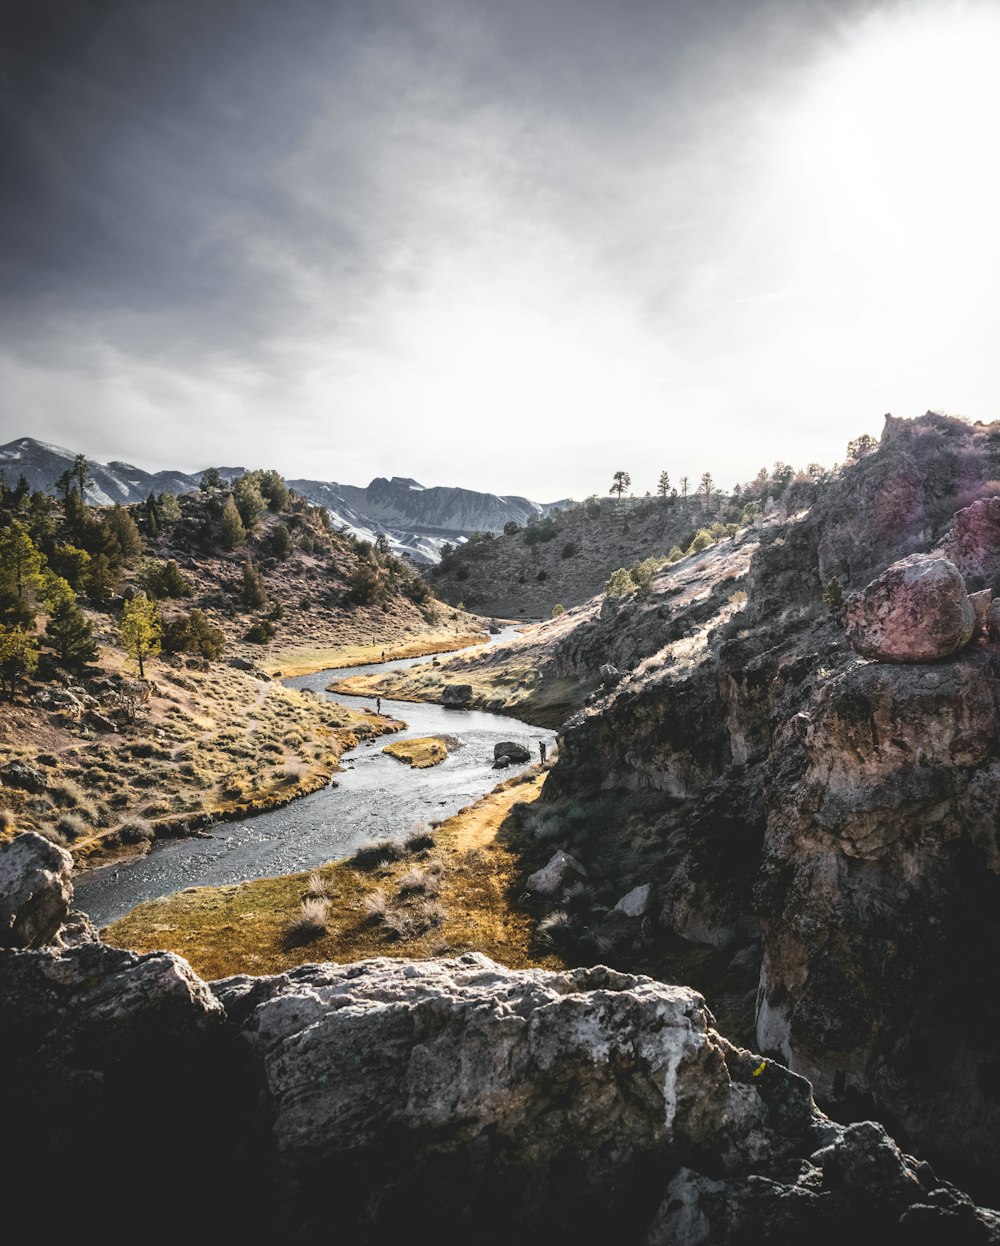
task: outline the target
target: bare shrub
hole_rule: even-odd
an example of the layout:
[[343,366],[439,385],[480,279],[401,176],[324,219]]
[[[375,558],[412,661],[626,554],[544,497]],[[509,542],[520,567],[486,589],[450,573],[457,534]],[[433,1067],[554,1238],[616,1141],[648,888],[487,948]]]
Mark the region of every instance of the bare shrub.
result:
[[14,815],[10,810],[0,810],[0,836],[7,836],[13,834],[16,826]]
[[383,888],[376,888],[363,898],[362,905],[368,917],[374,921],[382,922],[386,920],[388,913],[388,898]]
[[539,941],[543,946],[555,947],[566,943],[573,933],[573,919],[566,910],[556,909],[538,922],[536,932]]
[[88,827],[85,821],[79,815],[71,813],[64,813],[57,820],[55,826],[57,831],[64,840],[71,842],[88,834]]
[[399,879],[399,895],[417,894],[432,895],[437,893],[440,887],[440,880],[439,873],[423,869],[417,866],[411,866]]
[[155,836],[154,830],[148,821],[134,816],[124,821],[118,831],[118,835],[122,843],[129,844],[136,844],[152,841]]
[[429,850],[434,845],[434,838],[432,833],[428,830],[417,830],[405,839],[403,846],[406,852],[411,853],[417,853]]
[[327,883],[323,876],[317,871],[312,871],[309,876],[307,886],[307,896],[317,898],[326,898],[327,894]]
[[326,899],[315,896],[308,896],[301,901],[299,912],[290,920],[288,928],[288,937],[290,941],[299,944],[312,942],[327,932],[329,925],[329,903]]
[[404,848],[394,840],[383,840],[362,845],[348,860],[347,864],[357,869],[369,871],[399,860],[404,854]]

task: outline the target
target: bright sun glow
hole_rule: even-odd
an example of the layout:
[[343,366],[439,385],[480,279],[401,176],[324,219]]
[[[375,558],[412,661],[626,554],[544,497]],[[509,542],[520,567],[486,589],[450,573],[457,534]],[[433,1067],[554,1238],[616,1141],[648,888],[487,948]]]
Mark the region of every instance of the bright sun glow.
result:
[[847,288],[864,291],[874,311],[891,309],[911,327],[931,300],[959,315],[978,305],[988,288],[991,299],[1000,241],[996,218],[1000,181],[997,136],[1000,121],[1000,11],[963,6],[870,20],[849,48],[835,56],[815,78],[796,111],[780,154],[777,187],[799,228],[793,232],[802,279],[817,280],[833,295]]

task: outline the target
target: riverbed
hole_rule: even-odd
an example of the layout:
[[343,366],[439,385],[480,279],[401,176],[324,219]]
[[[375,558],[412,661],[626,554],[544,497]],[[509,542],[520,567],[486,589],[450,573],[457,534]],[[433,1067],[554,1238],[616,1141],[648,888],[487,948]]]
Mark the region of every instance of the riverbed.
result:
[[[555,733],[504,715],[381,698],[382,714],[407,722],[404,730],[362,745],[343,756],[333,784],[278,809],[238,822],[221,823],[204,836],[157,844],[146,857],[81,872],[75,879],[75,903],[100,927],[115,921],[139,903],[188,887],[224,885],[308,869],[345,856],[371,840],[405,837],[419,825],[443,820],[474,801],[522,766],[493,770],[494,745],[507,739],[523,743],[537,761],[542,740],[552,749]],[[408,667],[431,659],[424,657],[319,672],[282,681],[291,688],[310,689],[327,699],[375,708],[375,698],[328,694],[324,687],[335,679]],[[449,757],[434,767],[416,771],[381,751],[391,741],[431,735],[448,737]]]

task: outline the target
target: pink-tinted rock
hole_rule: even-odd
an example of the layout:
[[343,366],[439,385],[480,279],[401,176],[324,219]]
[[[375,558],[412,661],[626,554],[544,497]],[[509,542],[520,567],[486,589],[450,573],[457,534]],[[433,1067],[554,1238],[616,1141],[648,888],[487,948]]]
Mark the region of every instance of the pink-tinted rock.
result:
[[977,633],[986,625],[993,595],[991,589],[984,589],[968,595],[975,612],[975,626]]
[[889,662],[925,662],[949,656],[964,647],[972,637],[976,623],[976,611],[968,596],[962,576],[953,563],[937,555],[912,555],[893,564],[863,590],[849,598],[845,614],[845,625],[850,643],[861,656]]
[[942,553],[955,564],[964,577],[990,581],[1000,570],[1000,497],[983,497],[955,513],[951,528],[941,545]]

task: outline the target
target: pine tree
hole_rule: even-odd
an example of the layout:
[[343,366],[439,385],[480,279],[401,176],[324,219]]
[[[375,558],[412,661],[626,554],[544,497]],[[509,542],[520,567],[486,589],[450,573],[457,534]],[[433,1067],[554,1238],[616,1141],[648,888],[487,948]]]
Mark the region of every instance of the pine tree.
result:
[[118,631],[121,645],[138,665],[140,678],[144,678],[144,661],[160,652],[162,628],[157,608],[153,602],[140,593],[124,605]]
[[218,469],[214,467],[209,467],[202,475],[200,482],[200,489],[205,492],[222,487],[223,481]]
[[8,623],[31,624],[43,584],[44,559],[24,527],[18,522],[0,529],[0,618]]
[[689,477],[685,475],[680,478],[681,492],[682,498],[686,500],[688,496],[689,488]]
[[[142,554],[143,548],[142,537],[134,520],[129,512],[120,504],[116,504],[105,516],[102,525],[105,533],[117,544],[121,560],[128,564],[132,563]],[[111,551],[112,541],[108,539],[109,555],[113,557]]]
[[255,475],[248,473],[241,477],[235,482],[233,496],[242,521],[248,533],[252,533],[265,509],[264,499],[259,488]]
[[659,476],[657,490],[661,497],[665,499],[670,489],[670,479],[667,470],[662,470]]
[[710,504],[712,495],[714,488],[714,481],[711,473],[706,471],[702,476],[700,482],[698,492],[702,494],[704,499],[703,504],[703,509],[707,510]]
[[226,549],[232,551],[245,545],[247,533],[232,494],[228,494],[222,510],[220,521],[222,545]]
[[81,499],[85,499],[86,486],[95,484],[86,457],[82,454],[76,454],[72,471]]
[[624,491],[630,487],[631,483],[631,479],[630,474],[626,471],[615,471],[613,481],[608,493],[617,493],[620,501]]
[[114,593],[118,583],[118,577],[110,559],[104,552],[98,552],[91,560],[87,574],[85,587],[88,599],[95,605],[100,605],[108,601]]
[[259,573],[248,558],[243,565],[243,576],[240,594],[242,603],[248,611],[263,608],[267,602],[267,595],[264,583]]
[[23,627],[6,628],[0,625],[0,686],[7,694],[9,701],[14,702],[18,680],[28,675],[37,667],[38,661],[37,640]]
[[82,612],[71,594],[65,594],[59,598],[53,608],[46,627],[45,635],[64,665],[73,670],[77,670],[96,659],[97,652],[92,625]]

